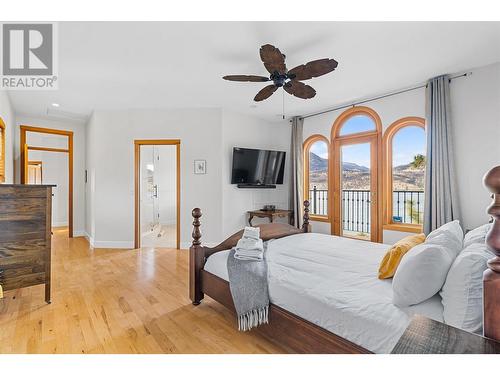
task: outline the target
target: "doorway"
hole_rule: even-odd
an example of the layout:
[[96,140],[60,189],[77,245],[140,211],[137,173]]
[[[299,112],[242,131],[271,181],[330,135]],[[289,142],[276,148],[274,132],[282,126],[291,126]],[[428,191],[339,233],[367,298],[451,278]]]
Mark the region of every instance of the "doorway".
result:
[[333,198],[330,202],[330,209],[333,214],[331,222],[331,234],[375,242],[380,242],[382,236],[380,213],[380,200],[378,192],[381,188],[379,174],[381,163],[379,156],[379,151],[381,144],[381,131],[382,127],[380,118],[375,111],[367,107],[357,106],[346,110],[339,115],[332,127],[331,136],[331,154],[330,169],[333,173],[330,179]]
[[21,171],[20,169],[21,184],[51,184],[56,185],[53,189],[52,222],[53,227],[67,227],[69,237],[73,238],[73,132],[69,131],[21,125],[20,129]]
[[180,248],[180,140],[134,140],[135,152],[135,162],[135,248],[145,247],[168,248]]
[[335,164],[334,199],[335,214],[334,220],[336,235],[375,242],[378,241],[378,167],[377,148],[378,144],[376,135],[335,140]]
[[28,184],[43,184],[43,162],[40,160],[28,160]]

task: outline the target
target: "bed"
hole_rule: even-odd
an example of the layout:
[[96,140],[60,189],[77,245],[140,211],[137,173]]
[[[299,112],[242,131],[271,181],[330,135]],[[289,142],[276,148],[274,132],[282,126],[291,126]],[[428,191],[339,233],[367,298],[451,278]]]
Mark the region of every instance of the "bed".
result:
[[[392,291],[391,280],[378,280],[376,273],[380,261],[389,246],[381,244],[309,232],[308,202],[305,201],[304,224],[301,230],[284,224],[263,224],[260,229],[267,241],[266,259],[268,266],[268,285],[271,302],[269,324],[260,326],[258,330],[271,339],[299,353],[389,353],[404,331],[415,314],[423,315],[435,320],[443,321],[443,308],[438,294],[420,304],[405,308],[399,308],[392,304]],[[206,294],[230,309],[234,310],[228,282],[227,263],[228,252],[242,233],[237,233],[213,249],[201,246],[200,218],[202,212],[196,208],[192,213],[194,218],[193,245],[190,250],[190,297],[195,305],[199,304]],[[500,269],[494,270],[499,261],[498,257],[491,261],[489,270],[485,273],[484,290],[484,335],[498,340],[500,321],[498,299],[500,292]],[[495,195],[495,200],[489,210],[496,220],[488,239],[491,248],[500,256],[500,249],[490,244],[500,242],[500,167],[496,168],[499,177],[488,185]]]
[[[443,309],[439,294],[422,303],[402,310],[392,304],[392,291],[391,280],[378,280],[376,272],[381,259],[390,246],[381,244],[314,233],[304,233],[269,241],[266,253],[268,268],[268,282],[271,303],[284,309],[369,350],[376,353],[389,353],[405,329],[414,314],[420,314],[439,321],[443,320]],[[204,266],[204,270],[228,282],[227,260],[229,249],[211,255]]]

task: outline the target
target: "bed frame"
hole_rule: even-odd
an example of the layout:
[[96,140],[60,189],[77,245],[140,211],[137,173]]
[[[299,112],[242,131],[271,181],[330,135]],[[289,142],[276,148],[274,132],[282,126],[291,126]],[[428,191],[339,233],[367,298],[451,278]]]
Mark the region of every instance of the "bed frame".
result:
[[[271,340],[280,344],[297,353],[333,353],[337,354],[372,353],[366,349],[275,305],[271,304],[269,311],[269,324],[259,326],[256,330]],[[484,184],[493,194],[494,201],[488,209],[488,213],[493,217],[494,224],[487,237],[487,245],[497,256],[488,262],[489,269],[484,273],[484,336],[500,341],[500,187],[500,165],[487,172],[484,178]],[[208,272],[203,269],[207,258],[214,253],[232,248],[241,236],[243,231],[236,233],[214,248],[201,246],[200,220],[202,213],[198,207],[191,212],[194,219],[192,236],[193,240],[190,250],[190,295],[193,305],[199,305],[206,294],[235,313],[234,306],[228,282]],[[261,229],[261,238],[265,240],[280,238],[295,234],[310,232],[309,217],[309,201],[304,201],[304,209],[303,224],[301,229],[285,224],[276,223],[258,225]]]

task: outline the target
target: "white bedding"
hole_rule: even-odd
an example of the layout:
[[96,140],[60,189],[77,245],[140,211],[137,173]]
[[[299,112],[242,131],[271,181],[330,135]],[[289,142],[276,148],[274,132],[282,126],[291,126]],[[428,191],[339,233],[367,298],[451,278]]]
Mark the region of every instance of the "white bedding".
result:
[[[309,321],[376,353],[389,353],[400,337],[414,314],[421,314],[436,320],[443,321],[443,309],[439,294],[417,305],[402,309],[392,304],[392,289],[391,280],[378,280],[377,275],[379,263],[389,246],[370,242],[314,233],[293,235],[280,239],[269,241],[265,255],[268,266],[268,277],[270,298],[271,302]],[[227,264],[228,251],[217,252],[207,259],[205,270],[228,281]]]

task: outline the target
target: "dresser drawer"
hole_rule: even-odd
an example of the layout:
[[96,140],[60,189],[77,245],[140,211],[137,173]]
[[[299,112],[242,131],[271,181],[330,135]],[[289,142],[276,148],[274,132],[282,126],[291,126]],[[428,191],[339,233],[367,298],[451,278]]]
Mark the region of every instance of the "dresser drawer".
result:
[[40,282],[45,282],[46,263],[44,258],[44,254],[36,251],[24,251],[15,253],[7,257],[0,257],[0,283],[5,290],[13,289],[30,285]]
[[0,200],[0,221],[37,220],[45,220],[47,203],[46,199],[36,198],[27,198],[25,199],[8,199]]
[[2,258],[4,258],[17,255],[21,255],[28,252],[40,253],[44,254],[48,251],[49,245],[44,237],[35,239],[17,241],[15,240],[7,242],[8,241],[0,241],[0,264]]
[[46,198],[48,193],[51,193],[51,190],[44,186],[25,186],[19,185],[15,186],[11,186],[3,185],[0,190],[0,200],[4,201],[10,199],[18,200],[22,200],[28,198]]
[[6,277],[2,279],[0,277],[0,283],[5,291],[26,287],[39,284],[42,284],[46,282],[46,275],[44,271],[39,273],[33,273],[27,274],[11,277]]
[[45,261],[45,253],[37,251],[9,251],[8,253],[0,251],[0,270],[6,270],[13,269],[32,265],[34,266],[43,265]]
[[5,243],[14,242],[20,242],[45,238],[47,229],[45,225],[45,219],[41,220],[14,220],[8,221],[4,220],[0,220],[0,247]]

